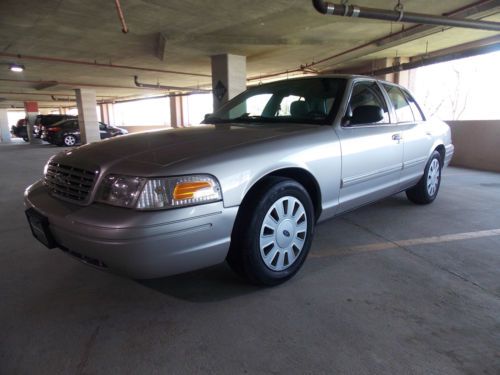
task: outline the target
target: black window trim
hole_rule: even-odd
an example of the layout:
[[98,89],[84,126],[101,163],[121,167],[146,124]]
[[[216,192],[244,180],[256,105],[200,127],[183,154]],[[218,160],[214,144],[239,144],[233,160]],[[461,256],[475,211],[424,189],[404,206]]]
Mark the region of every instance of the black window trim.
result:
[[[383,89],[379,80],[375,78],[359,77],[351,80],[350,86],[346,87],[346,90],[349,90],[347,99],[340,118],[340,128],[345,129],[352,129],[372,127],[381,127],[394,126],[392,119],[394,115],[392,104],[388,99],[387,94]],[[388,110],[389,122],[379,123],[355,124],[357,125],[351,126],[342,124],[342,120],[345,118],[350,101],[351,100],[355,85],[362,82],[367,82],[374,83],[378,86],[381,91],[382,95],[382,100],[384,100]]]

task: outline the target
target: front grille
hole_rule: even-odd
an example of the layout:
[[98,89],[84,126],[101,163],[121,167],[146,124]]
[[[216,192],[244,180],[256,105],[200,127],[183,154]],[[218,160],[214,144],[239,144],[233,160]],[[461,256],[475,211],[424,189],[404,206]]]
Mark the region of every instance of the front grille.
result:
[[52,194],[61,198],[77,202],[82,204],[87,202],[88,199],[98,175],[98,172],[91,171],[79,168],[52,162],[50,162],[48,166],[44,181]]

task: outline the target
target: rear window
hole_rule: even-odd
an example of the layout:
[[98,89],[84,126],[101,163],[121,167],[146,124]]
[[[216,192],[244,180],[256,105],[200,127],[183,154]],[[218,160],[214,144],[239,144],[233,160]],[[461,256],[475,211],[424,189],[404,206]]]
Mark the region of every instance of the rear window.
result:
[[405,122],[411,122],[415,121],[414,115],[409,103],[406,98],[402,91],[396,86],[391,85],[383,84],[383,86],[388,94],[393,105],[398,123]]

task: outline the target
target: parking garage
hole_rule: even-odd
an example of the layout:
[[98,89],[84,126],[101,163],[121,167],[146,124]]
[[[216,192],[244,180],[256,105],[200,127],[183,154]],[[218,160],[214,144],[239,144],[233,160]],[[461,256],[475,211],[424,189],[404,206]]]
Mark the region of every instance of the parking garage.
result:
[[[67,1],[4,1],[0,6],[0,156],[1,160],[0,271],[0,374],[126,373],[212,374],[395,374],[498,374],[500,367],[500,120],[495,89],[500,83],[497,65],[500,60],[500,4],[496,1],[344,1],[337,4],[319,1],[233,2]],[[438,197],[430,204],[412,204],[403,192],[343,206],[342,197],[332,193],[332,203],[326,200],[330,187],[309,182],[296,170],[275,168],[268,176],[302,185],[310,196],[318,221],[305,263],[293,278],[274,286],[257,285],[233,271],[225,260],[206,267],[192,265],[191,269],[145,279],[103,270],[103,262],[73,249],[50,218],[42,226],[55,233],[54,247],[41,242],[26,217],[25,189],[50,171],[47,161],[55,155],[80,155],[103,162],[156,148],[163,136],[171,142],[164,153],[142,154],[122,165],[157,177],[145,158],[167,165],[175,158],[189,160],[189,145],[182,134],[206,133],[202,166],[210,163],[226,145],[220,139],[232,123],[213,117],[243,91],[275,82],[317,77],[354,77],[361,80],[380,79],[380,91],[389,105],[388,116],[399,116],[386,87],[401,87],[409,102],[415,97],[424,119],[438,118],[449,126],[455,151],[450,165],[441,171]],[[227,180],[222,177],[234,162],[229,152],[217,159],[220,176],[206,173],[201,180],[188,180],[202,187],[219,177],[224,208],[258,207],[274,185],[262,183],[236,204],[229,204],[232,188],[250,176],[252,169],[269,161],[258,152]],[[139,208],[117,207],[100,201],[80,203],[50,198],[40,207],[62,213],[61,220],[74,224],[76,215],[92,208],[98,215],[88,235],[102,233],[104,218],[128,217]],[[198,228],[163,241],[183,247],[208,226],[200,221]],[[302,96],[282,102],[277,111],[293,117],[292,107],[304,107]],[[226,230],[238,245],[248,235],[227,219]],[[336,181],[339,192],[371,174],[359,174]],[[311,163],[329,150],[322,148],[312,156],[304,150],[296,163]],[[241,120],[251,128],[267,125],[252,119],[248,104]],[[201,204],[186,207],[202,217],[210,217]],[[141,212],[140,227],[160,227],[143,218],[152,212]],[[204,173],[189,166],[177,175]],[[119,252],[123,240],[108,240]],[[49,133],[65,132],[51,144]],[[117,234],[124,229],[117,225],[108,231]],[[177,209],[153,211],[158,216]],[[406,133],[396,143],[409,142]],[[138,151],[136,139],[146,140]],[[215,135],[202,128],[214,126]],[[357,163],[372,165],[367,157]],[[344,160],[339,173],[350,165]],[[249,222],[238,217],[235,225]]]

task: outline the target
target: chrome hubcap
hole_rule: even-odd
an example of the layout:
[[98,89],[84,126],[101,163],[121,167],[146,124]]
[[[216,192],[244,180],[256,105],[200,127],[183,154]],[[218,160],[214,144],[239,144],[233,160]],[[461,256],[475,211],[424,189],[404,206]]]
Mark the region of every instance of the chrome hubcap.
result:
[[65,144],[69,146],[71,146],[75,144],[75,138],[71,136],[65,138]]
[[290,196],[285,196],[277,201],[271,206],[263,220],[260,233],[260,253],[263,260],[267,267],[275,271],[281,271],[287,269],[296,261],[302,250],[304,245],[307,233],[307,216],[303,205],[297,198]]
[[440,164],[438,160],[437,159],[433,159],[429,167],[427,178],[427,191],[430,196],[433,196],[436,192],[438,188],[440,175]]

